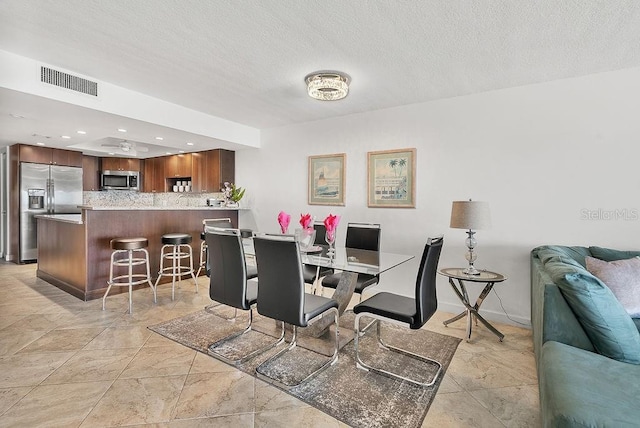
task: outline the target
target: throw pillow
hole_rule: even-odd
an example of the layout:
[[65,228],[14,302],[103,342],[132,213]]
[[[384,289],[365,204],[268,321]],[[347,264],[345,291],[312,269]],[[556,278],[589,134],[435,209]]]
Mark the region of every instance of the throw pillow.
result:
[[598,279],[583,268],[557,260],[552,260],[545,264],[545,268],[553,281],[559,288],[597,351],[601,354],[613,359],[627,363],[640,364],[640,333],[631,318],[626,312],[611,290]]
[[636,257],[624,260],[617,260],[609,262],[591,257],[586,257],[586,264],[587,270],[599,279],[610,288],[627,312],[633,318],[640,318],[640,258]]

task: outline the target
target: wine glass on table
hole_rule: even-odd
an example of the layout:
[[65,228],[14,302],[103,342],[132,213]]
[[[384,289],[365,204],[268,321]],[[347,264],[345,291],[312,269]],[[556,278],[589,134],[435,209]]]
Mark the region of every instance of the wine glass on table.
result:
[[334,246],[335,242],[335,230],[331,231],[327,230],[325,234],[325,240],[329,246],[327,253],[327,254],[331,259],[335,254],[335,250]]

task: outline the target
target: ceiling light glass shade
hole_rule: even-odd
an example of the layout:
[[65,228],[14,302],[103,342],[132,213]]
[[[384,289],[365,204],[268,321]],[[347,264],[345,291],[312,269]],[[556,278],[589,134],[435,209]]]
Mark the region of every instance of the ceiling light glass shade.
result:
[[307,85],[308,95],[315,99],[326,101],[340,100],[346,97],[348,93],[350,77],[344,73],[329,71],[310,73],[304,78]]

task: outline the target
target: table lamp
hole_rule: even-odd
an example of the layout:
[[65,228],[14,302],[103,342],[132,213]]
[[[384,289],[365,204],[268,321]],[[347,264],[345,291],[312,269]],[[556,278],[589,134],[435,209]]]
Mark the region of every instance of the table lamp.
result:
[[462,272],[469,275],[478,275],[481,273],[473,266],[477,256],[474,250],[477,243],[474,237],[475,230],[480,229],[486,229],[490,227],[490,219],[489,206],[487,202],[473,201],[471,199],[467,201],[453,201],[452,206],[450,228],[467,229],[468,238],[464,241],[468,249],[466,256],[469,265]]

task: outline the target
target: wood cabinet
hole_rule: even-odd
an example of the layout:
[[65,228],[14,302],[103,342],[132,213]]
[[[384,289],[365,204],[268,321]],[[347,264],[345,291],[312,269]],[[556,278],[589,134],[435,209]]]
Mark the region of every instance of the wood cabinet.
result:
[[98,191],[100,188],[99,165],[99,158],[94,156],[82,155],[83,181],[83,191]]
[[24,162],[55,165],[81,167],[82,165],[82,153],[76,151],[37,146],[23,145],[19,145],[19,158],[20,162]]
[[202,157],[200,166],[194,170],[192,177],[193,190],[205,193],[220,192],[222,186],[225,181],[234,182],[235,178],[235,152],[227,150],[217,149],[199,153]]
[[101,160],[101,171],[140,171],[140,160],[132,158],[108,157],[102,157]]
[[165,173],[167,178],[187,178],[191,177],[192,173],[192,153],[187,153],[185,154],[172,155],[165,158]]
[[144,160],[144,164],[142,178],[142,188],[143,192],[165,192],[166,181],[165,168],[165,157],[156,157],[154,158],[149,158]]

